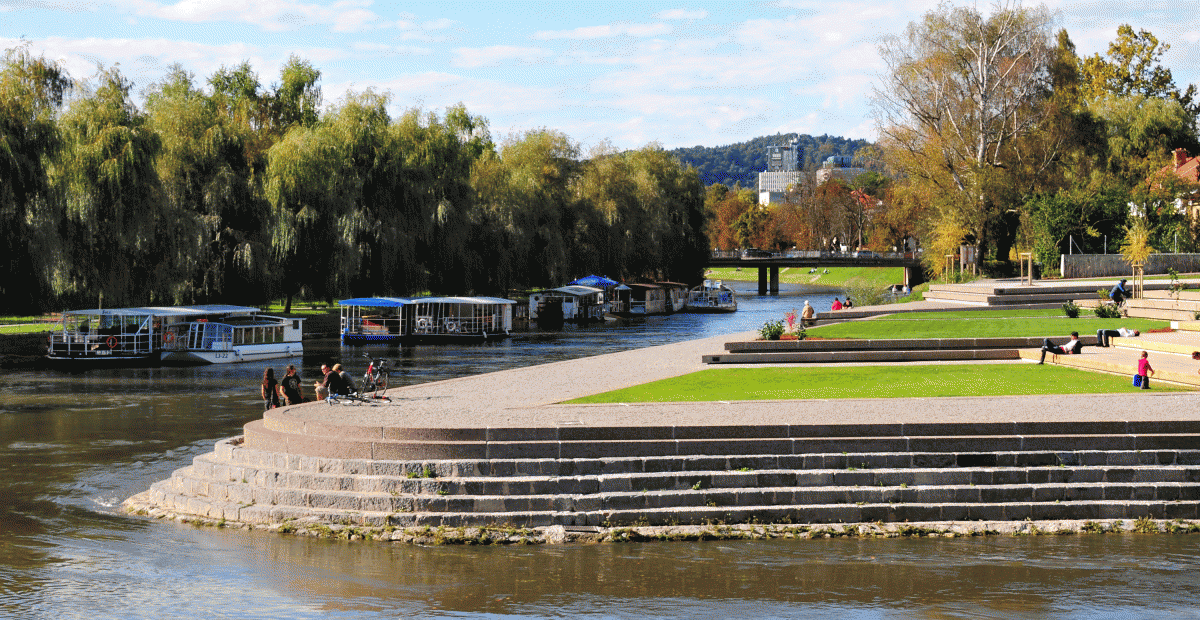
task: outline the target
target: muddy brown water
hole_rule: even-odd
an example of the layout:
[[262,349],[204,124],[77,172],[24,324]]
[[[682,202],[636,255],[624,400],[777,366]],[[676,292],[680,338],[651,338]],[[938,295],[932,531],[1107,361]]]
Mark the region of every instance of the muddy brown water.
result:
[[[220,367],[104,370],[76,374],[8,369],[0,389],[0,618],[62,618],[378,618],[382,617],[783,618],[962,618],[1197,617],[1199,536],[1135,534],[1017,538],[760,541],[489,547],[433,547],[314,539],[258,532],[194,527],[125,516],[118,504],[212,448],[213,441],[240,433],[241,425],[262,416],[256,388],[261,366]],[[301,368],[310,377],[321,363],[337,359],[361,374],[365,353],[389,355],[398,361],[400,383],[415,383],[515,366],[753,329],[810,299],[817,306],[825,297],[793,290],[777,297],[754,297],[750,289],[737,315],[683,315],[519,335],[505,342],[472,347],[344,348],[330,338],[308,342]]]

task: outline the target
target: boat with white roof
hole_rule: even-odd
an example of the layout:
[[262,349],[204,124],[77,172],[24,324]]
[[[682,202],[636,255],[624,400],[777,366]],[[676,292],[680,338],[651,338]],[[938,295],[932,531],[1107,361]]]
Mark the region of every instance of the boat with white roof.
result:
[[302,320],[262,315],[259,308],[219,304],[167,307],[138,307],[65,311],[49,338],[47,359],[64,367],[79,368],[98,366],[156,366],[160,364],[219,364],[299,356],[303,354],[302,335]]
[[504,338],[511,334],[514,300],[490,297],[374,297],[347,299],[338,302],[341,309],[340,329],[342,343],[392,342],[410,344],[433,342],[465,342]]

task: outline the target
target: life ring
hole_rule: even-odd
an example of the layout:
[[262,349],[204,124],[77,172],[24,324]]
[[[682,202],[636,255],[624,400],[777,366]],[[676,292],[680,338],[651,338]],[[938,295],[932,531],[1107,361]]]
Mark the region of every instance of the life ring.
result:
[[454,333],[458,331],[458,324],[454,322],[448,322],[446,328],[449,333]]
[[169,344],[173,343],[176,337],[174,332],[168,330],[163,336],[163,340],[164,344]]
[[423,330],[427,329],[429,325],[427,320],[423,318],[417,320],[417,325],[418,329]]
[[115,336],[110,336],[106,339],[106,343],[109,349],[118,349],[118,338]]

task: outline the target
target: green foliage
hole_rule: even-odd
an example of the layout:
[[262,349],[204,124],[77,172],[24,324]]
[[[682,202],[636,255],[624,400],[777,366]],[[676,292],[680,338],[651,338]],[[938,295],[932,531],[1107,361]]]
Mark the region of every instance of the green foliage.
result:
[[1117,319],[1121,318],[1121,310],[1114,304],[1103,303],[1094,309],[1094,313],[1097,318],[1104,319]]
[[761,339],[766,340],[779,340],[785,329],[783,321],[768,321],[759,329]]
[[757,188],[758,174],[767,169],[767,147],[788,144],[795,138],[798,146],[804,150],[803,169],[814,170],[829,156],[855,156],[860,150],[869,146],[869,141],[850,139],[824,135],[815,137],[810,135],[789,133],[758,137],[748,141],[717,147],[698,146],[674,149],[668,152],[684,164],[695,168],[704,187],[720,184],[728,188]]
[[1081,308],[1072,301],[1068,301],[1062,304],[1062,309],[1065,315],[1069,318],[1078,318]]
[[1162,43],[1151,33],[1145,30],[1134,31],[1130,25],[1122,24],[1118,29],[1118,38],[1110,43],[1106,56],[1094,55],[1081,62],[1082,86],[1084,96],[1091,101],[1109,95],[1136,96],[1175,100],[1188,110],[1189,115],[1195,116],[1200,110],[1196,106],[1196,86],[1190,85],[1184,93],[1175,86],[1171,70],[1159,64],[1162,56],[1170,49],[1169,43]]

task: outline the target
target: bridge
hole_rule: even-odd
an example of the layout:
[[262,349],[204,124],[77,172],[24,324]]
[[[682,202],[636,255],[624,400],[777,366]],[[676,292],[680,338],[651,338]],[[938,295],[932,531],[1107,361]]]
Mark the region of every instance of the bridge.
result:
[[843,253],[820,251],[791,251],[784,253],[766,253],[762,256],[746,256],[736,251],[713,251],[705,267],[734,267],[743,269],[758,268],[758,294],[779,293],[779,268],[871,267],[904,267],[904,284],[910,288],[924,282],[924,269],[918,253],[885,253],[865,252]]

